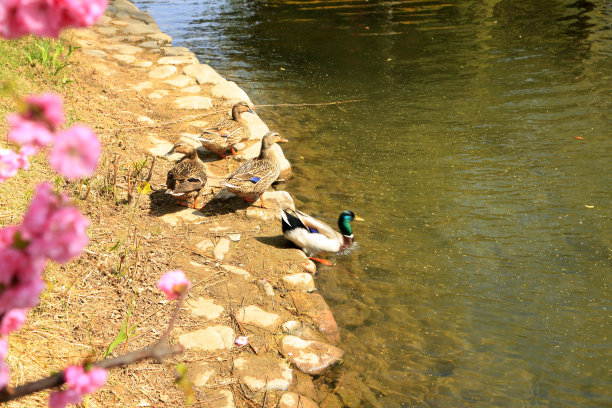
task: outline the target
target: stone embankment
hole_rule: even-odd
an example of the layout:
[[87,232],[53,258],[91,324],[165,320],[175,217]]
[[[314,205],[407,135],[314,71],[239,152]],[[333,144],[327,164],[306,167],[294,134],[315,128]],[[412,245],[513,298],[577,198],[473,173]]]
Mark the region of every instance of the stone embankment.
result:
[[[216,204],[201,212],[189,209],[175,210],[158,216],[168,232],[182,237],[193,251],[176,257],[176,267],[184,270],[195,284],[174,333],[174,340],[185,346],[187,352],[180,358],[186,363],[196,391],[196,400],[211,407],[228,408],[239,406],[318,407],[323,400],[327,408],[343,406],[338,397],[330,394],[330,388],[317,386],[316,378],[340,361],[344,352],[337,347],[341,337],[334,316],[322,296],[317,294],[313,278],[316,268],[299,250],[293,249],[280,237],[279,207],[293,206],[293,200],[287,192],[266,192],[265,201],[272,209],[249,206],[214,214],[215,208],[228,208]],[[125,0],[111,0],[106,14],[98,24],[90,29],[74,31],[75,40],[95,71],[126,92],[142,100],[142,111],[131,112],[143,129],[142,146],[151,154],[170,161],[180,159],[180,154],[169,155],[175,142],[179,140],[197,145],[208,169],[210,203],[238,201],[218,185],[237,160],[258,156],[261,138],[269,129],[256,114],[245,114],[252,137],[240,147],[242,157],[220,160],[204,151],[193,138],[199,128],[204,127],[223,114],[237,101],[252,103],[246,93],[235,83],[224,78],[208,65],[200,63],[195,55],[185,47],[172,47],[172,38],[161,31],[151,16]],[[173,129],[156,121],[154,112],[164,112],[182,126],[181,130],[192,129],[178,134],[169,134]],[[291,169],[280,147],[275,146],[275,153],[283,165],[283,177],[289,177]],[[266,231],[277,231],[276,237],[262,237]],[[157,190],[164,189],[160,180]]]

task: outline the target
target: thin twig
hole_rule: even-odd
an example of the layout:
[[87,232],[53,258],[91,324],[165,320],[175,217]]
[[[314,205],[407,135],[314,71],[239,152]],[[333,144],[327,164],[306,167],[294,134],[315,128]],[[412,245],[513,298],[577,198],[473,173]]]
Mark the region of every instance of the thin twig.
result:
[[331,393],[327,395],[320,405],[321,408],[325,408],[324,407],[330,397],[336,393],[342,382],[345,372],[343,371],[341,376],[338,382],[335,387]]
[[352,99],[354,100],[336,101],[332,102],[312,103],[307,103],[285,104],[269,104],[255,105],[254,108],[263,107],[290,107],[313,106],[322,106],[335,105],[365,101],[365,99]]

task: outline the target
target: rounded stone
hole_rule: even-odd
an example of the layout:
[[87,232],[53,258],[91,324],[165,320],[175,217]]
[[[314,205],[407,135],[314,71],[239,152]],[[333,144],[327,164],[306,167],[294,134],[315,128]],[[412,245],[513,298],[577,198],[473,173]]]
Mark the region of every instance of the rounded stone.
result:
[[204,110],[212,109],[213,105],[211,99],[207,97],[197,96],[187,96],[178,98],[173,101],[174,106],[179,109]]
[[117,60],[124,63],[129,64],[135,61],[136,58],[132,55],[120,54],[115,54],[111,55]]
[[192,64],[196,64],[199,62],[195,56],[169,56],[160,58],[157,63],[161,65],[173,65]]
[[344,354],[344,351],[334,346],[318,341],[308,341],[292,335],[288,335],[282,338],[281,347],[282,353],[301,371],[307,374],[313,375],[317,375],[321,373],[330,366],[340,360]]
[[235,339],[235,334],[233,329],[227,326],[215,326],[202,329],[179,336],[179,343],[188,349],[194,349],[206,351],[213,351],[228,350],[233,347]]
[[193,65],[188,65],[183,68],[183,73],[194,78],[199,84],[217,84],[225,81],[225,79],[220,75],[211,67],[205,64],[191,64]]
[[236,314],[236,317],[241,323],[248,324],[267,330],[274,331],[279,327],[282,321],[279,314],[267,312],[255,305],[251,305],[244,308],[240,308]]
[[282,395],[276,408],[319,408],[319,406],[311,399],[302,395],[295,393],[287,392]]
[[211,90],[211,94],[213,97],[229,101],[232,104],[239,101],[244,101],[250,104],[252,104],[248,96],[245,91],[240,88],[235,82],[230,81],[226,81],[218,84],[214,86]]
[[297,274],[288,275],[281,277],[287,289],[292,290],[303,292],[311,292],[315,290],[315,286],[314,281],[312,277],[309,273],[295,273]]
[[148,75],[151,78],[156,79],[160,79],[167,78],[173,75],[177,72],[177,68],[175,66],[168,65],[164,66],[157,67],[151,70]]

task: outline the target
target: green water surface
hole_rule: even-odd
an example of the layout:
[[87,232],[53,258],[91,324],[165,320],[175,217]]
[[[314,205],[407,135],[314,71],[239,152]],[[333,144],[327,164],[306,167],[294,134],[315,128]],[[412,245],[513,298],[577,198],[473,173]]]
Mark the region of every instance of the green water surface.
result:
[[320,269],[316,284],[329,302],[342,329],[342,348],[347,351],[344,367],[355,372],[376,398],[376,403],[365,399],[356,406],[414,407],[612,407],[611,247],[612,125],[612,2],[577,0],[322,1],[143,0],[136,3],[153,14],[162,29],[174,37],[174,45],[190,47],[201,59],[246,90],[255,104],[298,104],[352,100],[359,102],[328,106],[282,106],[257,108],[264,121],[293,142],[283,146],[294,170],[294,177],[282,187],[292,193],[301,209],[334,224],[340,211],[348,208],[368,221],[353,225],[359,248],[335,261],[354,275],[327,266]]

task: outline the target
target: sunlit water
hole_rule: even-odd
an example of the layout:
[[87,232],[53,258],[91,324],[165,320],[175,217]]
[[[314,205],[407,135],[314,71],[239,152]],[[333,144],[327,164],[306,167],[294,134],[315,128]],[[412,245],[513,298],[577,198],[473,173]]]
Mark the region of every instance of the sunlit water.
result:
[[138,1],[137,5],[153,14],[161,28],[175,38],[174,44],[191,48],[201,59],[244,88],[256,104],[295,104],[362,99],[337,106],[317,106],[257,108],[266,122],[294,142],[283,146],[294,168],[294,177],[283,187],[294,195],[301,209],[334,224],[340,210],[350,209],[368,220],[353,226],[360,248],[336,262],[359,278],[338,269],[322,268],[316,282],[333,309],[342,330],[347,369],[356,371],[383,407],[612,407],[611,241],[612,125],[612,2],[569,0],[400,1]]

